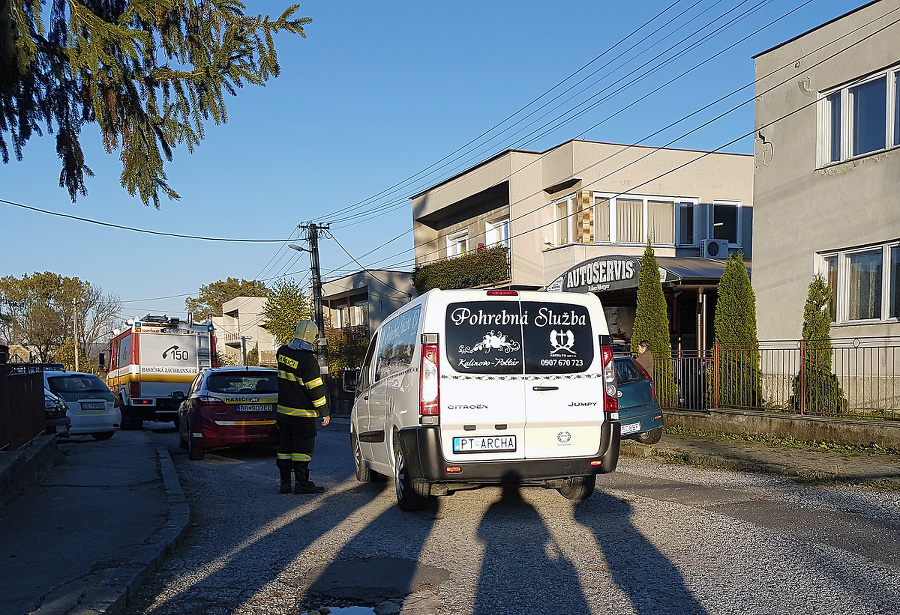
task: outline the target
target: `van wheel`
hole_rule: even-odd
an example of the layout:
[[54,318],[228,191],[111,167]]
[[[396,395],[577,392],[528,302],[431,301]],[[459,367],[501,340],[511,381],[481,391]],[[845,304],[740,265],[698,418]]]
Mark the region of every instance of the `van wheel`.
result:
[[431,489],[431,484],[421,481],[416,482],[411,479],[407,470],[406,463],[399,441],[394,439],[394,465],[396,496],[399,507],[404,511],[417,511],[425,508]]
[[569,477],[568,484],[564,487],[558,488],[559,493],[564,497],[570,500],[576,501],[580,501],[588,499],[594,491],[595,485],[595,475],[589,475],[587,476],[579,476]]
[[660,441],[662,433],[662,427],[640,433],[636,438],[638,442],[649,445],[658,443]]
[[361,446],[355,433],[351,432],[350,436],[351,442],[351,447],[353,452],[356,470],[355,471],[356,480],[363,483],[374,481],[374,472],[369,468],[365,466],[361,451]]

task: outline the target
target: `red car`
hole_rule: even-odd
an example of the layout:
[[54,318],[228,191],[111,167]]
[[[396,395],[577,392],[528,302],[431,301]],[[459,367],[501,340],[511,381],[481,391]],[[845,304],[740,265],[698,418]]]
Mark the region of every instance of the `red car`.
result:
[[278,383],[276,370],[262,367],[221,367],[206,370],[197,376],[192,384],[187,397],[179,407],[179,433],[181,446],[188,449],[191,460],[202,460],[207,450],[241,445],[274,445],[277,440],[275,432]]

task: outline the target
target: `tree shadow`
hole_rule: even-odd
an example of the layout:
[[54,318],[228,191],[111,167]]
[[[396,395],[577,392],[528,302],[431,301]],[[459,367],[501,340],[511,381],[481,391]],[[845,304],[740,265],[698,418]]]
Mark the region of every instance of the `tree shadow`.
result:
[[578,503],[574,507],[575,520],[592,532],[606,559],[613,581],[629,598],[637,615],[707,615],[707,611],[686,587],[682,574],[630,521],[632,507],[628,502],[597,489],[592,498]]
[[[520,477],[513,472],[504,476],[502,495],[485,513],[478,527],[478,536],[485,545],[474,608],[474,615],[496,615],[502,613],[530,613],[542,611],[575,614],[590,613],[575,567],[562,553],[537,510],[522,498],[520,491]],[[537,570],[538,574],[522,574],[523,570]]]

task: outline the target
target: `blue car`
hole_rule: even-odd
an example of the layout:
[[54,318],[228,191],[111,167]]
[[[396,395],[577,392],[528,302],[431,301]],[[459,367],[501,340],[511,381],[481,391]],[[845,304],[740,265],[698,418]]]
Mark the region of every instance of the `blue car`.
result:
[[662,411],[656,399],[654,387],[648,375],[631,356],[615,356],[614,365],[619,391],[618,404],[622,438],[634,439],[643,444],[655,444],[660,440],[664,423]]

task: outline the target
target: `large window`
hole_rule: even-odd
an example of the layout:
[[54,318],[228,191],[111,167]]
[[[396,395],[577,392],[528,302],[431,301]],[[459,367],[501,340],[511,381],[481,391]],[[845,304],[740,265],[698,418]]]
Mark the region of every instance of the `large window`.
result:
[[571,196],[555,203],[553,208],[555,224],[554,225],[554,241],[555,245],[563,245],[575,242],[580,240],[576,227],[577,214],[576,207],[576,196]]
[[696,204],[688,202],[680,202],[678,205],[678,244],[682,246],[692,246],[697,245],[696,239],[695,226],[697,217],[696,214]]
[[819,272],[829,284],[831,291],[830,309],[833,321],[843,323],[874,321],[878,322],[900,318],[900,243],[892,243],[820,255]]
[[882,150],[900,145],[900,80],[900,69],[894,67],[824,95],[820,104],[820,164],[832,163]]

